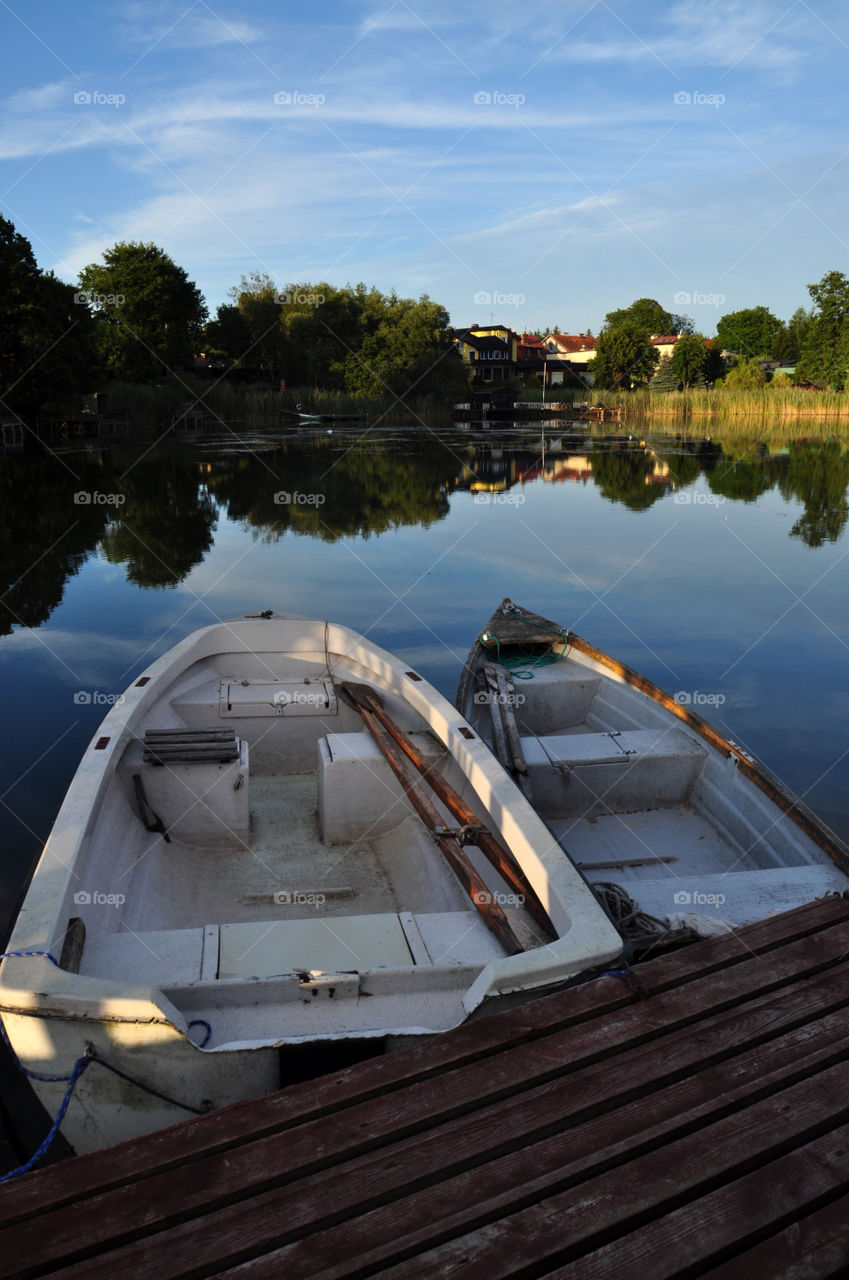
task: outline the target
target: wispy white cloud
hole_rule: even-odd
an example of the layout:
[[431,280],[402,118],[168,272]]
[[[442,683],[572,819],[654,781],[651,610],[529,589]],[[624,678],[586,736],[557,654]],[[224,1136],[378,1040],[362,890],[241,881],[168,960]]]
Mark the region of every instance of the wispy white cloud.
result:
[[122,34],[127,43],[142,46],[169,48],[207,48],[234,43],[249,44],[263,39],[262,27],[237,15],[231,15],[224,9],[213,8],[203,0],[177,0],[177,4],[162,5],[130,4],[124,8]]

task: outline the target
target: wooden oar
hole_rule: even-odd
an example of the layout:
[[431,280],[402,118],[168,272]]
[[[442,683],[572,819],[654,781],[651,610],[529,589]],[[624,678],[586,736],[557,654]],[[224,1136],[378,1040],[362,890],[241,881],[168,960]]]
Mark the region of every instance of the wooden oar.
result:
[[484,663],[483,670],[488,692],[490,710],[497,742],[499,733],[495,725],[500,724],[505,740],[503,762],[529,801],[534,803],[527,766],[513,709],[516,698],[512,677],[503,666],[493,663]]
[[492,834],[484,829],[479,816],[475,814],[462,798],[423,755],[404,731],[397,726],[385,710],[379,695],[371,686],[344,681],[340,687],[347,696],[348,704],[371,713],[388,732],[440,799],[462,826],[471,828],[470,836],[502,877],[519,896],[538,925],[547,933],[557,936],[545,910],[530,883],[507,851]]
[[397,755],[390,738],[370,709],[357,699],[346,684],[337,686],[345,703],[358,711],[414,808],[434,836],[441,851],[457,876],[483,920],[509,954],[520,954],[524,949],[514,933],[503,911],[475,869],[455,837],[441,832],[442,820],[438,812],[417,781],[410,776],[402,758]]

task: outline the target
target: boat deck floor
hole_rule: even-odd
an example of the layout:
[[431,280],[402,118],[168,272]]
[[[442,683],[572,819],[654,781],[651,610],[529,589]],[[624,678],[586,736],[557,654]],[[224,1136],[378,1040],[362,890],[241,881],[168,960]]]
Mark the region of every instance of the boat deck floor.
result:
[[[275,899],[275,894],[322,895],[321,914],[326,916],[365,915],[409,909],[443,911],[468,907],[460,889],[448,880],[433,846],[417,822],[404,818],[392,832],[350,844],[328,845],[322,841],[318,824],[315,774],[255,777],[251,782],[251,839],[249,848],[198,848],[175,842],[157,847],[139,867],[139,878],[128,894],[122,922],[130,930],[183,929],[219,923],[239,923],[272,918],[281,920],[315,916],[315,906],[302,898],[286,905]],[[410,902],[404,864],[417,856],[433,861],[432,875]]]
[[219,1276],[240,1280],[463,1277],[472,1280],[519,1276],[598,1280],[645,1274],[655,1280],[735,1280],[740,1276],[816,1280],[846,1275],[849,1257],[849,900],[835,897],[489,1017],[414,1046],[21,1178],[0,1189],[0,1276],[103,1280],[126,1274],[140,1280]]
[[603,879],[652,880],[668,875],[671,883],[678,877],[702,873],[707,876],[733,869],[753,869],[749,860],[707,819],[685,804],[668,808],[607,814],[578,819],[547,819],[547,824],[565,850],[586,874],[604,871]]

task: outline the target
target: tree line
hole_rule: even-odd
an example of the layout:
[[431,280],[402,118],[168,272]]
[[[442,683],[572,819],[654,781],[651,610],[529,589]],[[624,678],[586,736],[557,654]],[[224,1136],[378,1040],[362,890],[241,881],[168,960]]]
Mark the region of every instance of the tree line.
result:
[[[588,365],[598,387],[615,388],[649,385],[659,391],[713,385],[743,388],[763,387],[768,377],[762,362],[777,361],[795,370],[792,376],[778,374],[772,379],[776,384],[815,383],[842,390],[849,380],[849,279],[839,271],[829,271],[819,282],[808,285],[812,307],[799,306],[786,323],[762,305],[721,315],[713,338],[695,332],[692,319],[669,312],[655,299],[641,298],[625,308],[608,313],[597,343],[595,360]],[[660,357],[650,338],[654,335],[679,336],[672,355]]]
[[[29,241],[0,215],[0,275],[4,304],[0,318],[0,413],[30,414],[67,406],[70,399],[106,380],[153,385],[192,369],[195,356],[204,352],[207,365],[220,375],[300,388],[316,387],[374,399],[435,396],[449,400],[464,398],[469,376],[453,344],[448,311],[426,295],[414,300],[358,284],[339,287],[324,281],[279,285],[263,271],[244,275],[212,317],[197,285],[159,246],[120,241],[81,271],[76,287],[39,268]],[[849,278],[833,270],[808,288],[813,306],[798,308],[786,324],[762,305],[722,315],[713,340],[695,332],[691,318],[670,312],[648,297],[607,314],[590,368],[599,387],[651,386],[657,390],[704,385],[759,386],[766,380],[761,361],[771,359],[795,366],[795,380],[843,388],[849,380]],[[652,334],[680,335],[672,356],[659,359]],[[733,352],[731,368],[720,352]]]
[[361,285],[336,287],[326,282],[278,285],[265,273],[244,275],[211,318],[201,291],[184,270],[154,243],[118,242],[82,271],[75,287],[38,268],[30,243],[0,215],[0,279],[5,303],[0,321],[0,413],[28,414],[66,404],[70,398],[106,380],[154,385],[193,369],[198,353],[222,376],[241,375],[242,380],[342,391],[371,398],[438,395],[456,398],[466,389],[466,374],[452,341],[448,311],[426,295],[414,300]]

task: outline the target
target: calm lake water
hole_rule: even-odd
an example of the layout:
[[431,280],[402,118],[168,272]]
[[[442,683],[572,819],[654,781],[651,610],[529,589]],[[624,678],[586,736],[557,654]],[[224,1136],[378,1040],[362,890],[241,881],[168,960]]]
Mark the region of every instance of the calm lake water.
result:
[[770,443],[686,439],[667,432],[629,438],[626,429],[549,424],[495,431],[326,428],[213,435],[161,444],[0,455],[0,667],[4,716],[0,755],[0,927],[6,927],[85,746],[116,695],[158,656],[195,628],[242,613],[276,607],[347,624],[405,659],[452,699],[464,654],[504,595],[577,631],[702,712],[764,763],[844,838],[849,840],[849,618],[847,508],[849,454],[836,440],[780,444],[780,429],[764,433]]

